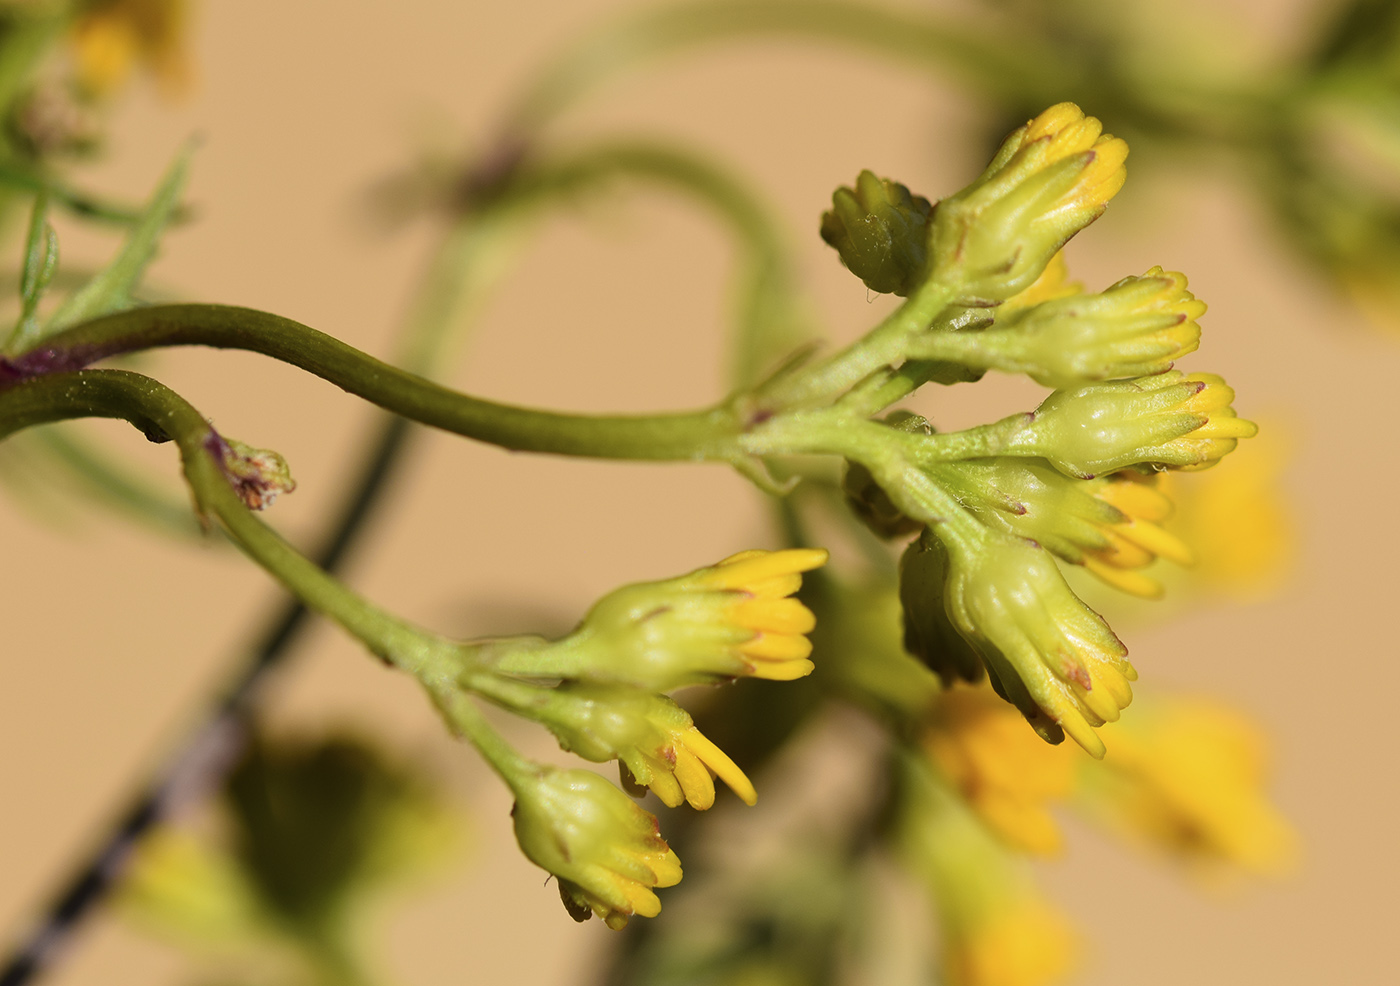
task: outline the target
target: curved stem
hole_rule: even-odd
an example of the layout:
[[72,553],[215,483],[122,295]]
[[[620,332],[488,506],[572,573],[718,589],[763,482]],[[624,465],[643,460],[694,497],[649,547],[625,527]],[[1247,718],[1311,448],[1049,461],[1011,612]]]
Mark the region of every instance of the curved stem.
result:
[[434,637],[372,605],[310,561],[248,511],[225,475],[220,452],[222,440],[198,411],[172,390],[141,374],[119,370],[86,370],[31,379],[0,393],[0,439],[32,425],[80,417],[106,417],[126,420],[156,441],[172,440],[179,446],[184,473],[201,508],[218,519],[238,546],[311,608],[331,618],[378,655],[430,685],[454,674]]
[[755,195],[735,176],[691,150],[651,140],[606,140],[601,143],[528,165],[510,189],[512,198],[523,202],[575,194],[616,177],[639,179],[666,186],[708,207],[733,230],[742,254],[739,265],[745,270],[738,294],[739,311],[731,342],[730,377],[735,386],[751,385],[759,373],[805,340],[797,313],[792,273],[778,224]]
[[1007,97],[1055,88],[1061,77],[1045,78],[1046,71],[1061,61],[1025,51],[1029,41],[1016,41],[930,17],[846,0],[702,0],[634,14],[587,35],[560,54],[550,67],[530,84],[507,117],[507,133],[527,133],[537,130],[606,80],[644,62],[690,47],[744,37],[801,37],[870,50],[921,64],[947,68],[976,81],[981,92]]
[[380,361],[332,337],[290,319],[252,309],[217,305],[165,305],[130,310],[93,320],[59,334],[9,362],[12,373],[22,377],[80,368],[110,356],[158,347],[196,345],[255,351],[297,366],[390,411],[418,422],[513,450],[607,458],[657,460],[736,459],[733,437],[739,429],[735,410],[725,406],[693,412],[651,415],[579,415],[548,412],[488,401],[464,395]]

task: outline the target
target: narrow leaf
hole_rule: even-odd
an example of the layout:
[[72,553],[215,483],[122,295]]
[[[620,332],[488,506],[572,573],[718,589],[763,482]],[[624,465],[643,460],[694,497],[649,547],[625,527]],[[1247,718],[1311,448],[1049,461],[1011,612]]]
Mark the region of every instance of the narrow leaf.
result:
[[175,212],[186,177],[193,144],[189,143],[180,152],[112,264],[67,299],[38,334],[41,338],[80,322],[132,306],[131,295],[155,253],[162,232]]
[[40,191],[35,200],[27,235],[19,287],[21,302],[21,312],[8,344],[9,351],[14,351],[27,338],[37,333],[38,329],[35,313],[45,290],[53,277],[58,261],[57,235],[47,220],[49,199],[46,192]]

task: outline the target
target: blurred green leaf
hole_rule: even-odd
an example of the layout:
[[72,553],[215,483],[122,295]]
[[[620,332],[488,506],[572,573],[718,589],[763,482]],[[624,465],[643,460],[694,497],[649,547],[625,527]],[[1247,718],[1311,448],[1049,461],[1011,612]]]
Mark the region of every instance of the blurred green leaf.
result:
[[111,264],[65,301],[42,328],[16,339],[14,346],[19,351],[30,347],[45,337],[77,323],[132,306],[131,295],[156,251],[161,234],[175,213],[186,178],[193,145],[188,143],[179,153],[135,227],[131,230],[119,254]]

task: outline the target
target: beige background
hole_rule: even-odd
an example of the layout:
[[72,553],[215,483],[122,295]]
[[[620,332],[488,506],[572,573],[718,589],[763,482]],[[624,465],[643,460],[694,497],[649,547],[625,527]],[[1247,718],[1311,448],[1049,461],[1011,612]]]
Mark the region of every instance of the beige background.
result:
[[[1085,983],[1393,983],[1400,868],[1394,820],[1395,564],[1400,544],[1394,509],[1400,341],[1367,328],[1278,244],[1264,219],[1240,203],[1235,178],[1134,158],[1133,179],[1108,217],[1074,245],[1070,263],[1094,287],[1157,263],[1185,271],[1210,305],[1204,349],[1188,366],[1223,372],[1239,390],[1241,411],[1287,424],[1296,453],[1286,485],[1302,529],[1299,566],[1279,595],[1265,601],[1191,608],[1173,622],[1127,632],[1146,690],[1159,682],[1225,695],[1256,713],[1277,736],[1277,799],[1303,832],[1307,859],[1291,882],[1203,896],[1170,870],[1076,828],[1067,859],[1044,867],[1045,882],[1094,942]],[[131,197],[146,193],[185,134],[205,134],[190,190],[201,219],[171,236],[153,280],[181,296],[270,308],[384,354],[433,231],[421,226],[386,239],[363,221],[362,192],[435,134],[452,146],[489,132],[495,110],[542,56],[605,10],[631,5],[613,0],[518,0],[508,3],[243,0],[203,5],[195,29],[198,88],[174,107],[141,88],[121,108],[108,160],[92,172],[92,185]],[[167,543],[97,514],[56,527],[0,500],[7,638],[0,671],[0,928],[14,928],[137,776],[178,734],[274,594],[266,576],[226,551]],[[619,466],[525,459],[435,434],[420,442],[394,503],[350,575],[357,586],[388,606],[439,629],[467,634],[570,621],[599,593],[620,582],[683,571],[764,539],[761,506],[742,481],[719,468]],[[976,115],[955,92],[914,73],[812,46],[751,45],[702,54],[611,88],[569,119],[571,131],[656,129],[711,147],[770,193],[799,243],[806,281],[834,335],[852,335],[881,311],[815,238],[816,220],[833,187],[867,166],[935,195],[970,177],[978,163],[964,140],[934,141]],[[727,243],[701,215],[647,195],[552,223],[492,304],[454,383],[489,396],[570,408],[624,410],[698,405],[718,394]],[[448,742],[411,682],[387,673],[336,632],[319,627],[277,701],[289,722],[368,721],[450,778],[472,804],[473,849],[393,914],[383,950],[396,982],[568,982],[608,932],[596,923],[576,927],[509,842],[506,798],[465,749]],[[293,536],[311,531],[372,416],[333,388],[250,355],[183,352],[160,356],[159,372],[234,437],[282,450],[302,484],[269,518]],[[178,957],[104,917],[53,983],[179,982]],[[931,408],[952,426],[1031,404],[1033,388],[993,383],[944,393]],[[1297,31],[1296,3],[1214,6],[1240,45]],[[111,425],[111,447],[173,474],[173,455]],[[101,258],[109,243],[69,232],[64,256]]]

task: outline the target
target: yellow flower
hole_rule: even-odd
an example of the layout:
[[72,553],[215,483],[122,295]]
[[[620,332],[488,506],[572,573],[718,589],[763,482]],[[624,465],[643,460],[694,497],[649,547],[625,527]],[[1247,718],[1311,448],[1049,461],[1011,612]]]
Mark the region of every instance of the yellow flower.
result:
[[828,552],[818,549],[791,549],[780,551],[745,551],[715,565],[671,580],[626,586],[607,595],[592,608],[578,629],[566,639],[500,662],[497,669],[523,675],[630,684],[651,692],[664,692],[688,685],[712,683],[739,677],[791,680],[812,672],[810,633],[816,622],[811,610],[790,596],[800,588],[802,573],[825,564]]
[[1133,698],[1130,683],[1138,675],[1126,658],[1126,650],[1101,617],[1080,601],[1066,583],[1052,556],[1033,542],[989,532],[984,541],[954,555],[946,590],[946,603],[950,619],[982,657],[998,694],[1012,702],[1045,739],[1058,743],[1066,732],[1095,758],[1102,758],[1106,749],[1094,729],[1107,721],[1115,721]]
[[1093,497],[1119,511],[1122,520],[1100,526],[1099,531],[1107,543],[1102,547],[1086,551],[1082,563],[1086,569],[1107,583],[1127,592],[1147,598],[1159,598],[1164,591],[1160,583],[1136,570],[1147,566],[1160,556],[1185,567],[1195,563],[1195,554],[1185,542],[1160,525],[1173,513],[1173,503],[1159,487],[1159,474],[1145,474],[1129,471],[1091,481]]
[[653,888],[674,886],[683,876],[679,861],[660,834],[656,819],[603,778],[587,770],[562,770],[545,767],[532,777],[511,779],[517,801],[512,813],[517,840],[526,857],[558,878],[561,900],[576,922],[597,914],[611,929],[622,929],[633,914],[654,918],[662,906]]
[[1182,540],[1159,525],[1172,513],[1173,503],[1159,488],[1159,475],[1126,471],[1088,480],[1071,479],[1050,468],[1027,459],[999,458],[946,463],[932,470],[940,481],[957,492],[960,499],[988,525],[1036,542],[1070,563],[1079,564],[1110,585],[1144,598],[1159,598],[1164,592],[1160,583],[1139,571],[1160,556],[1182,565],[1193,564],[1193,552]]
[[177,91],[187,83],[189,71],[183,48],[187,14],[185,0],[96,0],[87,4],[74,23],[72,38],[80,83],[90,93],[101,97],[113,92],[125,83],[138,63],[143,63],[168,91]]
[[700,571],[691,577],[695,586],[730,593],[733,597],[726,607],[726,614],[731,623],[750,632],[750,637],[735,648],[746,659],[750,676],[775,680],[791,680],[809,674],[815,667],[809,659],[812,647],[806,636],[815,627],[815,618],[809,609],[796,599],[789,598],[801,587],[801,573],[823,566],[829,557],[825,549],[789,549],[775,552],[753,549],[730,556],[712,568]]
[[223,945],[255,939],[267,932],[272,925],[257,891],[232,855],[215,849],[189,833],[163,826],[140,842],[122,886],[119,903],[123,911],[153,930],[194,942]]
[[1026,728],[1018,712],[986,687],[953,689],[944,694],[923,741],[927,752],[986,825],[1011,847],[1028,852],[1049,855],[1062,850],[1062,835],[1048,808],[1050,803],[1066,799],[1074,791],[1078,755],[1071,747],[1047,745]]
[[747,805],[756,803],[757,794],[748,778],[729,757],[695,727],[689,714],[670,699],[625,684],[568,682],[541,694],[534,707],[521,703],[508,706],[545,724],[558,738],[563,748],[588,760],[601,763],[616,759],[622,764],[624,785],[650,787],[668,807],[677,807],[684,801],[700,811],[712,807],[716,793],[711,773],[721,778]]
[[1267,772],[1267,742],[1258,726],[1236,710],[1208,700],[1178,698],[1152,702],[1114,731],[1112,756],[1083,773],[1087,804],[1113,825],[1172,854],[1200,864],[1228,864],[1259,873],[1276,873],[1286,868],[1296,855],[1296,839],[1289,825],[1263,795]]
[[1053,106],[1008,137],[985,172],[972,185],[939,203],[933,214],[932,245],[934,280],[958,291],[961,304],[996,305],[1029,288],[1068,239],[1099,216],[1125,180],[1126,143],[1102,132],[1102,124],[1069,102]]
[[1097,383],[1057,391],[1046,399],[1002,449],[1003,453],[1043,456],[1068,475],[1086,479],[1136,465],[1190,469],[1208,468],[1235,448],[1239,439],[1257,434],[1257,425],[1237,417],[1232,405],[1235,393],[1218,375],[1170,371],[1136,379]]

